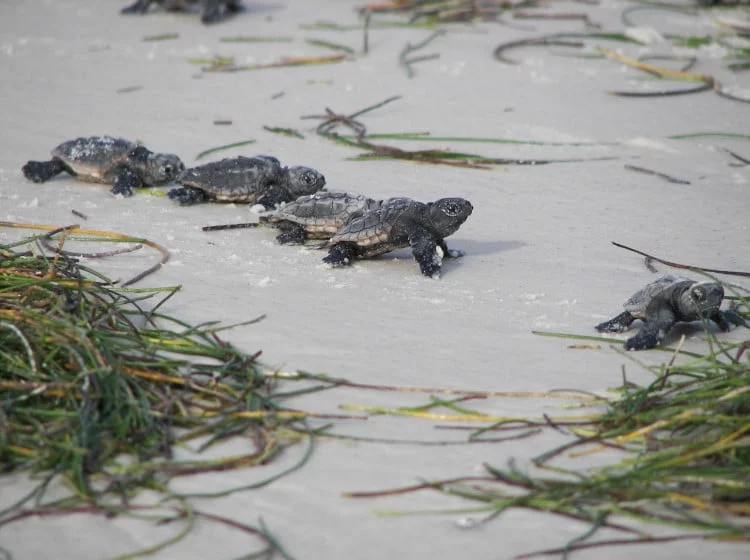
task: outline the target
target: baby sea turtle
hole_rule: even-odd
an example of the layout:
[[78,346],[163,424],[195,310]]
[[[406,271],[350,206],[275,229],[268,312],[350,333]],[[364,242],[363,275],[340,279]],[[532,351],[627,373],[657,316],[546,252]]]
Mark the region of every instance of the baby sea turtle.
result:
[[113,184],[112,193],[131,197],[135,188],[165,184],[174,179],[185,169],[179,157],[172,154],[161,154],[155,153],[142,146],[124,139],[106,136],[80,137],[63,143],[52,150],[50,161],[29,161],[22,169],[24,176],[37,183],[45,182],[64,171],[82,180],[108,184]]
[[[215,22],[221,19],[222,15],[222,6],[223,4],[225,13],[233,13],[241,10],[241,3],[237,0],[200,0],[202,11],[201,21],[206,24]],[[120,13],[127,14],[144,14],[149,8],[151,4],[156,4],[169,11],[181,11],[187,9],[190,4],[198,3],[199,0],[137,0],[134,4],[122,9]]]
[[315,193],[325,185],[325,178],[321,173],[311,168],[299,166],[293,167],[282,167],[278,159],[268,156],[246,157],[240,156],[209,163],[186,170],[176,181],[184,187],[171,189],[167,196],[183,205],[187,205],[208,201],[241,202],[261,204],[267,208],[271,208],[282,202],[290,202],[301,196]]
[[275,238],[280,244],[302,244],[308,239],[328,239],[351,220],[383,204],[383,200],[375,200],[362,195],[343,192],[324,192],[300,197],[296,200],[281,207],[268,215],[260,216],[260,222],[277,228],[283,231]]
[[355,258],[368,258],[410,246],[424,276],[439,278],[443,256],[458,257],[463,253],[448,250],[444,239],[457,231],[472,212],[473,208],[470,202],[461,198],[445,198],[426,204],[406,198],[392,198],[384,202],[380,207],[352,220],[319,248],[329,248],[329,253],[322,261],[335,266],[347,265]]
[[640,350],[652,348],[660,344],[668,331],[678,322],[689,322],[708,318],[716,323],[724,332],[731,328],[730,324],[749,326],[743,319],[732,311],[719,310],[724,296],[723,286],[715,282],[699,282],[681,277],[666,275],[650,283],[630,297],[624,304],[625,311],[613,318],[596,326],[596,330],[603,332],[625,332],[634,320],[641,319],[644,323],[639,333],[625,342],[625,350]]

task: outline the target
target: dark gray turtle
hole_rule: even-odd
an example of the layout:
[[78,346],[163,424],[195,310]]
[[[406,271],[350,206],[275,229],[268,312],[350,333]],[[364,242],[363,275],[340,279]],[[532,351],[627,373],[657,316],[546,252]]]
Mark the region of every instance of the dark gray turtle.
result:
[[246,157],[240,156],[206,164],[186,170],[176,181],[184,187],[171,189],[167,196],[181,204],[186,205],[209,201],[258,203],[269,209],[282,202],[290,202],[301,196],[312,194],[323,188],[325,184],[325,177],[319,172],[309,167],[282,167],[278,159],[268,156]]
[[159,154],[128,140],[106,136],[80,137],[63,143],[52,150],[50,161],[29,161],[23,166],[22,171],[25,177],[37,183],[45,182],[64,171],[84,181],[113,184],[112,193],[131,197],[135,188],[164,184],[176,178],[185,168],[179,157],[172,154]]
[[122,9],[120,13],[127,14],[144,14],[149,8],[151,4],[156,4],[169,11],[181,11],[187,9],[190,5],[200,2],[202,11],[201,21],[206,24],[215,22],[221,20],[223,13],[233,13],[242,10],[241,3],[237,0],[137,0],[134,4]]
[[725,293],[723,287],[717,282],[699,282],[681,277],[666,275],[650,283],[630,297],[624,304],[625,311],[613,318],[596,326],[596,330],[603,332],[623,332],[629,329],[632,322],[640,318],[644,323],[637,335],[628,339],[625,343],[625,350],[640,350],[652,348],[660,344],[668,331],[678,322],[689,322],[704,319],[715,321],[721,330],[726,331],[731,328],[731,324],[748,326],[746,322],[734,312],[719,310]]
[[283,231],[275,238],[280,244],[302,244],[308,239],[328,239],[351,220],[371,210],[378,208],[383,204],[383,200],[375,200],[361,195],[343,192],[324,192],[300,197],[296,200],[285,205],[267,215],[260,216],[260,222],[277,228]]
[[473,208],[470,202],[461,198],[446,198],[426,204],[406,198],[395,198],[385,201],[380,207],[352,220],[319,248],[329,248],[329,253],[322,261],[335,266],[347,265],[355,258],[367,258],[383,254],[400,248],[411,247],[423,275],[434,278],[439,278],[442,257],[459,257],[462,253],[448,249],[443,239],[456,232],[472,212]]

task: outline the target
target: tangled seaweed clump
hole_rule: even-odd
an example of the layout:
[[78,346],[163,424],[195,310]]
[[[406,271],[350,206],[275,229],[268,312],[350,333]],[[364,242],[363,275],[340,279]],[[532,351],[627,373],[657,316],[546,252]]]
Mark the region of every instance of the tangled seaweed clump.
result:
[[[77,513],[112,516],[147,509],[158,513],[156,521],[185,519],[189,528],[198,516],[262,537],[268,553],[281,547],[263,530],[194,510],[185,498],[168,489],[172,477],[265,465],[289,445],[312,437],[304,412],[283,408],[274,394],[276,381],[258,360],[260,353],[246,354],[219,338],[222,328],[213,323],[193,326],[158,311],[180,288],[136,289],[123,287],[87,267],[59,246],[52,258],[42,248],[52,234],[45,234],[11,245],[0,245],[0,463],[3,472],[42,473],[44,479],[30,495],[0,511],[0,527],[29,517]],[[234,436],[241,436],[250,449],[240,455],[192,459],[199,453]],[[63,500],[44,501],[49,482],[58,477],[73,491]],[[312,444],[296,465],[255,484],[216,493],[220,495],[263,486],[303,465],[312,450]],[[129,500],[145,488],[166,498],[152,506],[132,505]],[[179,459],[187,454],[176,450],[186,448],[191,460]]]

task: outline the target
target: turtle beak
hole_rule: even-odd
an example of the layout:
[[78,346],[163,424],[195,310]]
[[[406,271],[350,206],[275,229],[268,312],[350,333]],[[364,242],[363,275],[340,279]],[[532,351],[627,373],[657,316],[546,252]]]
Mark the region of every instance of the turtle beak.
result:
[[704,309],[720,305],[724,296],[724,291],[722,285],[712,282],[706,282],[702,283],[698,283],[691,287],[690,292],[691,299],[700,309]]

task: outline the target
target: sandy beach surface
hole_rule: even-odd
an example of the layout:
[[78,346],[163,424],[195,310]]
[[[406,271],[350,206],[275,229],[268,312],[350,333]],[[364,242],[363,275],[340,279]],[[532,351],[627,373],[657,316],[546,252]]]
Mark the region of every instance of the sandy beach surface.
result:
[[[614,315],[628,295],[655,278],[639,255],[612,246],[613,240],[677,262],[722,269],[747,270],[749,173],[729,151],[750,158],[748,138],[673,136],[712,132],[748,134],[750,105],[709,92],[670,97],[631,98],[608,95],[611,90],[644,91],[690,87],[695,84],[655,81],[613,59],[584,57],[600,46],[634,57],[650,54],[697,56],[693,72],[714,75],[731,94],[750,99],[750,76],[727,71],[723,47],[679,48],[662,36],[717,34],[722,27],[716,17],[748,20],[747,11],[686,13],[649,10],[631,11],[629,28],[620,19],[627,2],[605,0],[596,5],[557,2],[535,10],[541,13],[586,13],[602,31],[629,31],[647,44],[587,41],[584,49],[532,46],[506,52],[517,64],[494,61],[492,51],[500,43],[558,32],[588,32],[582,20],[515,20],[499,23],[451,23],[419,53],[440,55],[413,65],[413,78],[398,61],[403,48],[429,38],[433,30],[371,26],[368,54],[362,56],[363,32],[309,28],[320,20],[356,27],[361,0],[246,1],[246,11],[216,25],[202,26],[198,16],[153,10],[143,18],[118,15],[125,2],[113,0],[3,0],[0,4],[0,220],[61,226],[71,224],[147,238],[169,249],[170,261],[138,286],[183,285],[164,311],[190,322],[220,320],[228,325],[264,315],[264,321],[226,332],[224,338],[282,371],[322,372],[365,384],[534,393],[563,387],[602,393],[621,384],[623,366],[632,382],[647,382],[653,375],[612,348],[571,349],[569,340],[539,337],[531,331],[596,334],[592,326]],[[535,438],[494,444],[420,445],[321,440],[306,467],[264,488],[200,502],[199,507],[249,524],[262,519],[293,558],[361,559],[510,558],[518,554],[562,545],[587,530],[583,523],[515,509],[476,529],[463,527],[474,514],[378,516],[372,510],[412,511],[472,507],[472,503],[427,492],[376,499],[345,499],[340,493],[384,489],[482,472],[482,463],[531,469],[527,460],[567,438],[549,433]],[[471,200],[475,212],[447,244],[466,253],[462,259],[445,260],[441,280],[423,278],[407,250],[335,270],[322,263],[320,251],[276,245],[271,229],[202,232],[200,226],[256,220],[246,204],[209,204],[183,207],[145,190],[128,199],[112,196],[108,187],[83,183],[63,175],[42,185],[27,181],[19,170],[28,159],[44,160],[55,145],[70,138],[100,133],[140,140],[152,150],[179,154],[188,166],[226,156],[271,154],[287,165],[309,165],[325,173],[328,189],[355,191],[375,197],[406,196],[425,201],[456,195]],[[132,519],[73,516],[30,520],[0,529],[0,545],[17,559],[91,559],[123,555],[161,541],[178,530]],[[442,148],[513,160],[573,160],[534,165],[496,165],[484,170],[389,160],[351,161],[360,151],[319,137],[307,115],[353,112],[393,96],[400,98],[359,118],[369,133],[429,132],[432,136],[502,138],[526,143],[472,143],[382,140],[406,150]],[[189,537],[154,557],[190,559],[243,557],[258,544],[245,535],[201,522]],[[371,438],[463,442],[466,433],[435,430],[435,423],[377,415],[366,421],[338,421],[333,432]],[[692,541],[582,552],[575,558],[748,558],[747,546]],[[307,396],[294,404],[305,410],[338,413],[340,405],[413,406],[428,403],[428,395],[342,389]],[[230,72],[205,72],[187,59],[233,57],[238,65],[268,64],[284,58],[338,54],[304,40],[317,39],[348,45],[358,54],[336,64]],[[178,491],[211,491],[251,483],[294,464],[305,450],[299,444],[265,467],[180,479]],[[493,398],[471,403],[471,408],[497,416],[564,414],[562,399]],[[142,251],[93,265],[124,279],[157,262],[157,254]],[[26,494],[33,485],[24,475],[0,476],[0,510]],[[705,349],[705,332],[693,324],[679,326],[665,341],[672,345],[685,333],[684,349]],[[228,43],[221,37],[290,37],[286,42]],[[248,140],[256,142],[195,160],[202,150]],[[646,364],[659,364],[670,355],[653,350],[636,355]],[[678,183],[628,169],[629,164],[679,178]],[[263,127],[295,128],[305,139],[271,133]],[[26,232],[3,228],[2,242],[22,237]],[[740,341],[749,331],[737,329],[720,337]],[[582,468],[607,459],[602,454],[578,461]],[[373,21],[407,21],[404,16],[376,16]],[[179,35],[172,40],[144,41],[167,32]],[[679,70],[679,61],[653,61]]]

